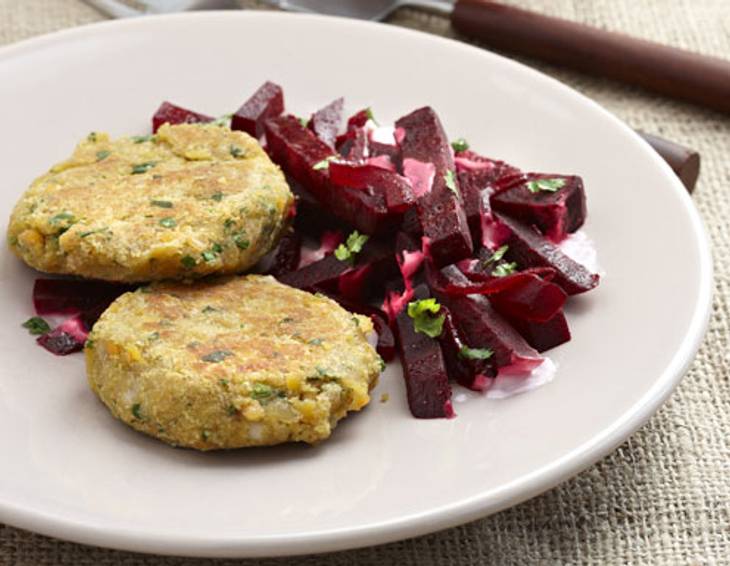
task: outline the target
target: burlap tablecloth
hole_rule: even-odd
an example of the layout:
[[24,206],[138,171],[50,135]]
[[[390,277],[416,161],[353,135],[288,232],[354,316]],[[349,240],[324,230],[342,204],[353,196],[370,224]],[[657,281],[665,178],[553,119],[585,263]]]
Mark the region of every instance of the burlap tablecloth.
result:
[[[730,118],[613,83],[530,62],[590,96],[634,127],[679,141],[700,150],[703,160],[701,179],[694,197],[712,237],[715,265],[715,297],[709,333],[693,367],[669,401],[649,423],[609,457],[568,482],[531,501],[482,520],[436,534],[383,546],[321,556],[221,563],[268,564],[383,565],[556,564],[730,564],[730,363],[728,351],[730,295]],[[730,57],[730,0],[511,0],[521,6],[719,56]],[[0,565],[203,565],[214,561],[141,555],[101,549],[63,542],[0,525]],[[103,16],[77,0],[0,0],[0,45],[61,28],[102,20]],[[392,23],[445,35],[453,35],[446,18],[404,8],[391,19]],[[257,0],[242,0],[247,7],[263,7]]]

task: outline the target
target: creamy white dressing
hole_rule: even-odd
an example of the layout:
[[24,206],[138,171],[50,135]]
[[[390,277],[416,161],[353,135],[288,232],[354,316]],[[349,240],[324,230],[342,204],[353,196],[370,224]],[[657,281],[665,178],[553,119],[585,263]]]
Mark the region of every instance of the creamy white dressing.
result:
[[485,396],[490,399],[503,399],[511,397],[515,395],[533,390],[550,382],[554,379],[557,371],[557,364],[551,359],[546,357],[543,362],[529,373],[525,374],[513,374],[506,375],[500,372],[485,392]]
[[575,261],[581,264],[591,272],[601,275],[605,275],[605,271],[601,267],[598,261],[597,252],[595,245],[588,235],[583,230],[579,230],[574,233],[567,236],[559,245],[559,249],[566,255]]

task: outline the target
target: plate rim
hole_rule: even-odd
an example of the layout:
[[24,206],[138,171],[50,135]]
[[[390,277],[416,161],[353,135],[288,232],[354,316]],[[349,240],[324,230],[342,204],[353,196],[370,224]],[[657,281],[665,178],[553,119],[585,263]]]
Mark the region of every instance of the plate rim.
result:
[[423,535],[485,517],[528,500],[575,476],[613,451],[653,416],[675,389],[692,364],[703,341],[710,322],[713,291],[713,266],[710,239],[697,207],[670,168],[641,137],[619,118],[592,99],[557,79],[518,61],[471,44],[421,31],[388,24],[315,14],[298,14],[276,11],[238,10],[175,13],[117,20],[106,20],[59,30],[0,47],[0,64],[29,52],[46,48],[69,39],[80,39],[101,29],[157,25],[171,20],[232,18],[257,18],[275,20],[296,18],[302,21],[338,20],[338,24],[379,28],[379,32],[422,37],[449,47],[466,50],[519,67],[522,72],[550,82],[567,96],[590,107],[619,128],[642,147],[646,157],[664,172],[670,186],[677,194],[688,217],[697,245],[699,288],[695,309],[680,346],[665,368],[647,392],[607,428],[553,462],[501,487],[498,496],[489,498],[487,492],[421,512],[361,526],[319,530],[297,535],[177,537],[173,532],[156,532],[128,529],[106,528],[83,522],[70,520],[42,510],[23,507],[0,499],[0,522],[19,528],[70,541],[120,550],[169,555],[207,557],[253,557],[286,556],[330,552],[382,544]]

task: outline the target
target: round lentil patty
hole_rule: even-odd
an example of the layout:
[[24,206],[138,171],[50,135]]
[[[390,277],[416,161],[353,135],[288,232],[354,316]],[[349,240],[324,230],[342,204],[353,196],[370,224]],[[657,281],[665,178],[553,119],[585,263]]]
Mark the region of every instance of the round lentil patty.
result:
[[112,141],[107,134],[93,133],[79,144],[72,156],[33,182],[17,204],[10,219],[8,241],[12,250],[29,265],[41,271],[123,282],[140,282],[172,278],[193,278],[215,273],[238,273],[252,266],[275,246],[287,222],[293,203],[293,196],[280,169],[271,162],[256,140],[244,133],[214,124],[165,125],[154,136],[128,137]]
[[105,312],[92,329],[85,350],[88,377],[91,388],[116,417],[135,429],[171,444],[205,450],[270,445],[292,441],[317,442],[329,437],[337,422],[349,412],[362,409],[369,401],[369,394],[384,364],[367,339],[374,331],[369,318],[349,313],[329,298],[288,287],[267,276],[253,275],[192,283],[159,283],[122,295]]

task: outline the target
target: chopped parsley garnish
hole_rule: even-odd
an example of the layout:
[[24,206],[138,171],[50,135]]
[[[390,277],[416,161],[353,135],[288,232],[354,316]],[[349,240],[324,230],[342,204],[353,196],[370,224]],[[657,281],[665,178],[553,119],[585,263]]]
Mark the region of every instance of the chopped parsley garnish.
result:
[[105,159],[111,155],[111,151],[107,150],[101,150],[96,153],[96,158],[97,162],[101,161]]
[[368,240],[370,236],[361,234],[356,229],[348,237],[345,243],[341,244],[335,249],[334,254],[338,260],[352,264],[355,262],[356,255],[361,252],[363,247]]
[[88,339],[88,337],[84,344],[84,347],[87,349],[93,349],[94,345],[94,340],[92,339]]
[[444,180],[446,185],[448,189],[452,191],[455,195],[459,196],[458,189],[456,183],[456,176],[452,170],[447,170],[444,176]]
[[202,310],[203,314],[204,313],[218,312],[216,308],[209,305],[206,305]]
[[323,341],[324,340],[320,338],[316,338],[311,340],[309,340],[307,344],[319,346],[322,345]]
[[498,264],[492,272],[492,275],[496,277],[504,277],[512,274],[516,272],[517,266],[516,262],[503,262]]
[[309,120],[305,118],[297,117],[299,118],[297,118],[302,127],[306,127],[305,128],[308,126]]
[[235,406],[231,404],[230,406],[229,404],[226,410],[228,415],[231,416],[235,416],[237,413],[238,412]]
[[140,164],[136,164],[132,166],[132,174],[143,174],[145,173],[155,166],[157,162],[151,161],[149,162],[145,162]]
[[97,134],[96,132],[92,132],[88,134],[87,139],[89,142],[96,143],[97,141]]
[[211,199],[217,202],[221,202],[224,197],[223,193],[219,192],[218,192],[211,195]]
[[229,149],[229,151],[232,157],[237,158],[241,157],[245,155],[245,151],[241,148],[237,146],[233,145],[231,145]]
[[386,363],[381,356],[379,360],[380,368],[380,372],[382,373],[386,368]]
[[450,143],[452,147],[455,152],[460,152],[468,150],[470,146],[466,140],[462,137],[455,140]]
[[371,108],[369,107],[365,109],[365,111],[366,117],[377,125],[379,125],[378,121],[377,121]]
[[181,257],[181,264],[187,269],[191,269],[195,267],[197,262],[196,261],[192,256],[188,255]]
[[141,411],[141,404],[137,403],[136,403],[132,405],[131,411],[136,420],[142,420]]
[[103,227],[97,229],[86,231],[79,233],[79,237],[81,238],[85,238],[89,236],[94,234],[103,232],[108,230],[108,227]]
[[435,338],[441,335],[445,318],[444,314],[436,316],[441,310],[441,306],[434,298],[430,298],[409,302],[407,309],[407,313],[409,317],[413,319],[414,329],[416,332],[424,334],[432,338]]
[[223,252],[223,248],[221,244],[219,243],[214,243],[211,247],[212,251],[215,253],[219,254]]
[[210,122],[212,125],[223,126],[230,126],[230,123],[233,115],[232,113],[228,113],[221,116]]
[[160,218],[159,225],[160,225],[166,228],[173,228],[177,226],[177,224],[176,220],[172,217],[165,217],[161,219]]
[[216,255],[213,251],[209,251],[205,250],[201,255],[204,261],[208,262],[212,262],[216,259]]
[[336,155],[332,155],[320,161],[312,166],[312,169],[317,170],[321,170],[328,169],[331,161],[337,158],[337,156]]
[[245,234],[241,233],[234,236],[234,241],[236,245],[239,249],[244,250],[249,249],[250,243]]
[[51,224],[57,224],[66,221],[72,222],[76,219],[73,214],[68,212],[64,212],[57,214],[50,219]]
[[224,221],[224,227],[226,230],[230,230],[235,224],[235,222],[233,219],[229,218]]
[[252,390],[251,395],[252,398],[258,400],[268,399],[274,395],[274,391],[269,385],[262,383],[255,383]]
[[155,138],[154,137],[153,135],[146,135],[142,136],[132,136],[131,139],[135,144],[140,144],[146,142],[151,141]]
[[485,348],[470,348],[466,346],[462,346],[459,352],[458,356],[465,359],[474,360],[485,360],[491,358],[493,355],[493,351],[489,349]]
[[509,245],[503,245],[495,251],[492,255],[487,261],[487,263],[495,263],[501,261],[508,250],[509,249]]
[[162,200],[152,200],[151,203],[152,206],[156,206],[162,208],[173,208],[174,204],[170,201]]
[[21,325],[28,330],[31,335],[41,335],[46,333],[50,331],[51,329],[48,323],[41,317],[36,316],[29,319]]
[[233,353],[227,350],[218,350],[210,353],[206,355],[201,357],[203,361],[211,363],[218,363],[224,361],[227,357],[233,356]]
[[528,181],[525,185],[528,190],[533,193],[538,193],[539,191],[552,192],[556,192],[566,184],[566,180],[561,178],[545,178],[543,179],[539,179]]
[[202,430],[201,433],[201,438],[203,441],[207,441],[210,437],[210,432],[207,430]]

